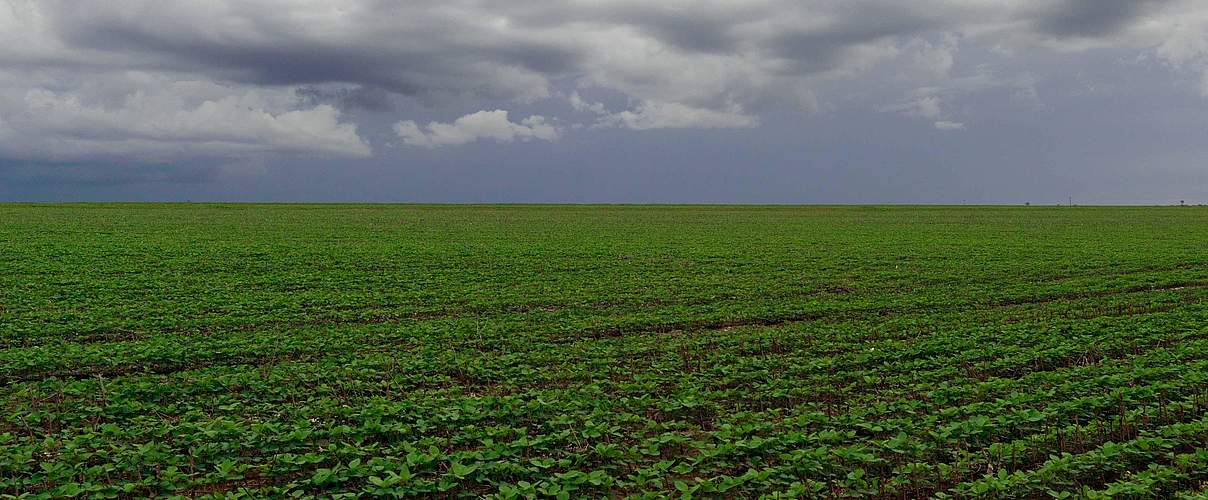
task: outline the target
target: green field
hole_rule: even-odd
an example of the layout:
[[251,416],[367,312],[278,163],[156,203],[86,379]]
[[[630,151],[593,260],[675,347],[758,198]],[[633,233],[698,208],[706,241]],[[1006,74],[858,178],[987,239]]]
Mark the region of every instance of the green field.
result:
[[41,496],[380,495],[591,497],[611,496],[994,497],[1203,496],[1208,478],[1208,208],[989,207],[435,206],[380,205],[0,204],[0,494]]

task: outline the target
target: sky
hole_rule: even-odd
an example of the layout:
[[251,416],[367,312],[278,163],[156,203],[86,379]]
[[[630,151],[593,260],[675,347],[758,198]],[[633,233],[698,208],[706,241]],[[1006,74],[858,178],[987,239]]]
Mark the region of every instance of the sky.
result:
[[1208,2],[1199,0],[211,0],[0,0],[0,201],[102,201],[107,200],[605,203],[918,203],[1147,204],[1208,203]]

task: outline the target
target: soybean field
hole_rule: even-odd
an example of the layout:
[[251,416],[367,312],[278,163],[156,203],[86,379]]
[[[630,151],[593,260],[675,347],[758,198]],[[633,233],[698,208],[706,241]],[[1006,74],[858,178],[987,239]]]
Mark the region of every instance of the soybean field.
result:
[[0,495],[27,498],[227,497],[756,498],[1205,498],[1208,487],[1208,207],[754,206],[472,206],[186,204],[0,204]]

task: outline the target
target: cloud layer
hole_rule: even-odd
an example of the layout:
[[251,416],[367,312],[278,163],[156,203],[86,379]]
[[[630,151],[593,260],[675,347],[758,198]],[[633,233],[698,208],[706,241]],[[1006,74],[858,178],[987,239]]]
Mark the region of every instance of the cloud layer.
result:
[[[1208,97],[1208,9],[1194,0],[923,0],[908,2],[893,0],[534,0],[503,2],[486,0],[340,1],[214,0],[116,0],[108,3],[67,0],[3,0],[0,9],[0,157],[41,162],[76,162],[98,156],[112,162],[227,161],[279,156],[364,157],[374,154],[358,114],[387,114],[394,125],[387,133],[406,145],[435,148],[486,139],[502,143],[531,140],[552,141],[565,132],[548,113],[510,122],[507,109],[537,105],[561,109],[558,122],[583,130],[618,127],[632,130],[749,128],[761,126],[766,114],[786,111],[808,113],[854,105],[911,116],[940,131],[978,126],[966,101],[982,92],[1038,98],[1026,61],[1037,54],[1067,55],[1102,49],[1136,50],[1195,80],[1195,89]],[[1003,62],[1004,72],[987,63],[959,64],[964,56]],[[423,126],[409,113],[417,109],[436,118]],[[488,110],[466,113],[468,101]]]

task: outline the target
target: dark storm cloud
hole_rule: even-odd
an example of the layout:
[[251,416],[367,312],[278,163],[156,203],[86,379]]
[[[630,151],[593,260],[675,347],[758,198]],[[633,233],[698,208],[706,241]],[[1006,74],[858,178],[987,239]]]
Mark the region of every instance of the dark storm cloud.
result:
[[[286,86],[343,83],[409,96],[462,95],[501,100],[541,97],[551,92],[551,81],[572,78],[618,90],[640,100],[661,100],[714,109],[766,99],[768,93],[796,93],[813,75],[868,66],[910,39],[939,31],[977,32],[1023,20],[1036,27],[1036,35],[1103,36],[1119,30],[1162,2],[1117,0],[1040,3],[918,1],[856,1],[640,2],[624,0],[609,2],[382,2],[370,1],[299,5],[297,16],[270,3],[247,2],[188,4],[136,1],[100,4],[47,0],[40,3],[52,34],[70,48],[108,53],[132,66],[206,75],[245,84]],[[732,68],[710,71],[710,81],[684,82],[668,73],[706,70],[702,64],[733,58]],[[772,82],[774,76],[797,79],[797,83]],[[1030,33],[1013,28],[1011,35],[1026,38]],[[710,86],[709,95],[699,96],[692,91]]]
[[[58,3],[53,31],[69,45],[130,55],[142,64],[177,71],[197,71],[244,83],[263,85],[289,85],[343,82],[384,89],[403,95],[421,95],[433,93],[467,93],[489,98],[510,99],[531,90],[531,82],[509,83],[507,73],[518,71],[536,78],[563,73],[576,66],[579,56],[573,46],[527,39],[523,34],[491,36],[478,33],[474,21],[455,14],[428,14],[424,2],[382,4],[377,10],[366,6],[353,12],[336,28],[342,31],[336,40],[313,36],[307,24],[277,21],[274,11],[254,8],[254,1],[215,15],[218,19],[201,17],[190,22],[169,18],[173,23],[148,22],[156,16],[106,14],[111,6]],[[230,30],[210,30],[230,15],[237,21]],[[150,6],[138,14],[148,14],[160,10]],[[165,7],[161,14],[172,16]]]
[[886,44],[896,37],[906,37],[924,34],[943,26],[942,21],[904,4],[888,6],[878,9],[867,6],[846,8],[842,10],[842,17],[819,27],[804,29],[786,29],[769,39],[767,46],[775,56],[793,61],[800,71],[817,72],[839,67],[849,58],[852,51],[866,45],[878,43]]
[[389,91],[379,87],[368,87],[361,85],[350,87],[326,87],[318,85],[301,85],[296,88],[295,92],[308,105],[331,104],[345,111],[357,111],[357,110],[386,112],[395,110],[395,96]]
[[1063,2],[1056,2],[1043,11],[1036,24],[1041,33],[1061,37],[1100,37],[1110,35],[1130,25],[1140,17],[1152,12],[1171,1],[1167,0],[1068,0]]

